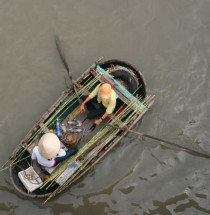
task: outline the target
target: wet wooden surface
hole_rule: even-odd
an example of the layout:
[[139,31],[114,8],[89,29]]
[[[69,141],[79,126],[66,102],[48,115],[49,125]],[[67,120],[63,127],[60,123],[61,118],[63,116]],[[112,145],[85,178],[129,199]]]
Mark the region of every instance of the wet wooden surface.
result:
[[[87,116],[88,111],[86,109],[86,111],[82,113],[78,113],[78,108],[76,108],[72,113],[68,115],[68,116],[63,122],[63,123],[67,128],[67,130],[71,128],[81,128],[83,131],[79,133],[75,133],[75,134],[78,138],[78,140],[80,140],[79,146],[77,147],[81,148],[99,131],[104,125],[102,124],[95,126],[95,128],[91,131],[92,126],[94,125],[95,119],[88,119]],[[82,122],[82,126],[81,127],[71,126],[73,125],[68,125],[68,120],[71,119],[72,119],[72,115],[76,116],[73,118]],[[76,115],[74,114],[77,113]]]

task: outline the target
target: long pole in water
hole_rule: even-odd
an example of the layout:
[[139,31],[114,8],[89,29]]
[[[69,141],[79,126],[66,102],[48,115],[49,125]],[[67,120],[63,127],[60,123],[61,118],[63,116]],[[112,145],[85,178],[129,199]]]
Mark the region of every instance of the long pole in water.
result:
[[64,53],[63,53],[61,44],[59,39],[58,36],[55,35],[55,37],[54,35],[56,47],[60,56],[61,60],[64,65],[65,68],[67,72],[72,85],[75,92],[78,100],[80,104],[82,103],[78,93],[75,85],[76,85],[74,80],[73,79],[72,74],[70,70],[67,62],[64,56]]
[[206,158],[210,158],[210,155],[206,153],[196,151],[186,147],[179,145],[180,144],[173,143],[169,141],[161,139],[157,137],[156,137],[143,133],[133,130],[128,129],[125,127],[121,127],[113,125],[111,125],[107,123],[104,125],[119,129],[125,131],[139,135],[145,137],[159,141],[167,144],[173,146],[177,147],[189,152],[198,154],[199,155]]

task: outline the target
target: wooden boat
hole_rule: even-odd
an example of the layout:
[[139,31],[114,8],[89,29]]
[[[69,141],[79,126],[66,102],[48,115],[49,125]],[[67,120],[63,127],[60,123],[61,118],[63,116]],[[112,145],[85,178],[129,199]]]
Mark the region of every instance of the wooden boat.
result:
[[[94,120],[90,120],[86,118],[87,111],[84,113],[80,113],[79,108],[80,105],[74,92],[73,87],[63,92],[57,100],[37,122],[19,144],[12,154],[10,161],[10,175],[12,183],[18,192],[25,196],[30,197],[41,198],[46,197],[47,200],[61,192],[70,186],[85,174],[111,150],[127,134],[127,130],[122,130],[111,126],[118,126],[130,129],[145,115],[154,102],[154,95],[146,96],[146,83],[140,71],[130,64],[119,60],[109,60],[102,63],[96,63],[89,67],[76,81],[77,90],[80,97],[92,91],[97,84],[105,82],[110,83],[115,91],[119,96],[118,100],[120,105],[115,113],[105,119],[107,124],[102,123],[94,128]],[[23,172],[25,177],[30,181],[29,176],[25,170],[31,166],[31,151],[38,141],[38,137],[41,132],[46,132],[48,128],[52,133],[55,126],[55,122],[57,118],[66,126],[69,119],[76,119],[83,122],[83,132],[77,134],[77,138],[80,140],[77,146],[79,150],[77,154],[71,157],[52,170],[46,169],[41,171],[47,172],[48,176],[43,179],[41,184],[36,190],[29,192],[24,185],[20,178],[19,172]],[[135,89],[131,89],[133,84],[136,85]],[[126,74],[124,79],[122,74]],[[64,172],[67,175],[63,176]],[[38,175],[41,176],[39,171]],[[132,86],[129,86],[131,82]]]

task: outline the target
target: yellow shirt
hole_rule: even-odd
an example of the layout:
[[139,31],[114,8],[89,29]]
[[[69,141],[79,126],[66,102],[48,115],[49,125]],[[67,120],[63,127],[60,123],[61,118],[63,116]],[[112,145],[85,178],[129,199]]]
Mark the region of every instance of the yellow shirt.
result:
[[111,93],[109,98],[107,99],[101,98],[100,91],[100,85],[102,84],[99,84],[90,94],[89,96],[92,98],[95,98],[93,97],[97,96],[97,99],[100,104],[102,101],[103,106],[106,108],[106,112],[109,114],[111,114],[114,110],[116,106],[116,94],[114,90],[112,89],[111,88]]

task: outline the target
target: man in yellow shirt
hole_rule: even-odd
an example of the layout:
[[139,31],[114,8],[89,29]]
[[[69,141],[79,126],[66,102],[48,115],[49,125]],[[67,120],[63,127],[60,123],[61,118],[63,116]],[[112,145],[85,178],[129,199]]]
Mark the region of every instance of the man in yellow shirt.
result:
[[[106,83],[102,84],[100,84],[96,86],[96,88],[88,95],[90,96],[84,96],[81,98],[85,101],[81,104],[80,108],[81,112],[84,112],[85,110],[85,104],[89,111],[88,115],[87,115],[89,119],[96,119],[95,122],[95,124],[99,125],[107,116],[113,112],[116,106],[116,94],[114,90],[112,88],[110,84]],[[100,107],[97,109],[95,108],[94,103],[96,103],[100,104]]]

